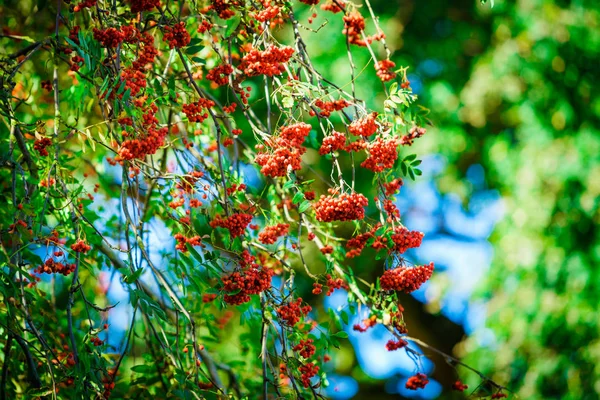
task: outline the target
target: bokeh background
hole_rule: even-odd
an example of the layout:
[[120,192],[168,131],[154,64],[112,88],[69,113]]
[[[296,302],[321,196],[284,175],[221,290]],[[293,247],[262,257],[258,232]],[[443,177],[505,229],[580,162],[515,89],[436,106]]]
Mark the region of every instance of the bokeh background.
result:
[[[409,78],[422,106],[430,109],[428,134],[412,148],[423,157],[423,178],[404,187],[397,199],[406,226],[426,232],[423,246],[408,256],[416,262],[434,261],[438,270],[431,282],[403,302],[411,334],[460,359],[513,390],[521,399],[600,399],[600,239],[600,1],[541,0],[495,1],[493,6],[473,0],[376,0],[372,1],[393,52],[392,59],[398,66],[409,66]],[[348,329],[352,348],[344,348],[334,359],[336,370],[327,394],[337,399],[464,398],[449,388],[458,376],[470,385],[465,395],[482,393],[481,378],[434,355],[424,366],[434,380],[424,391],[411,392],[403,389],[406,378],[414,373],[414,362],[406,356],[385,352],[386,333],[376,328],[360,335]],[[313,35],[312,55],[319,69],[340,80],[348,79],[344,37]],[[374,104],[382,102],[380,84],[371,73],[358,75],[358,95]],[[367,257],[355,261],[354,269],[374,278],[381,270],[379,262]],[[342,295],[329,299],[325,307],[340,307],[346,299]],[[363,66],[369,55],[353,51],[356,63]],[[330,20],[326,29],[342,28]]]

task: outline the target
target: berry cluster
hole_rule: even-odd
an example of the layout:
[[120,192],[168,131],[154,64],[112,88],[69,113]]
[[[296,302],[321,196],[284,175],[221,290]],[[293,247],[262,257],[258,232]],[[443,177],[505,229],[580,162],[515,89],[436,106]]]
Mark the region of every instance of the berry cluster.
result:
[[306,359],[307,359],[313,356],[316,350],[316,348],[313,343],[315,341],[312,339],[307,339],[305,340],[300,340],[299,344],[293,347],[293,351],[299,352],[300,355]]
[[331,135],[324,138],[321,146],[319,150],[319,155],[324,155],[329,154],[337,150],[344,149],[346,141],[346,136],[342,133],[334,131]]
[[[261,167],[261,171],[264,175],[274,177],[281,177],[287,175],[289,169],[294,171],[301,169],[301,156],[306,152],[306,148],[301,146],[313,127],[305,123],[298,123],[292,125],[283,127],[278,137],[272,142],[266,144],[271,148],[271,152],[259,152],[255,159],[256,163]],[[264,149],[264,146],[260,145],[257,149]]]
[[49,274],[54,273],[58,273],[66,276],[74,272],[76,265],[74,264],[65,264],[56,261],[52,258],[48,258],[44,264],[37,267],[34,272],[39,274],[44,273]]
[[144,11],[149,11],[156,7],[160,7],[160,0],[130,0],[131,8],[132,13],[136,13]]
[[236,3],[226,0],[212,0],[211,5],[205,8],[206,11],[213,9],[219,16],[221,18],[226,20],[234,16],[235,12],[229,8]]
[[313,282],[313,288],[312,292],[314,295],[318,295],[322,293],[322,287],[323,285],[319,283],[315,282],[314,284]]
[[[133,97],[137,96],[147,85],[145,73],[139,70],[132,68],[128,68],[123,70],[121,74],[121,78],[125,83],[126,88],[130,89],[130,95]],[[121,97],[125,94],[123,93],[119,97],[123,98]]]
[[340,0],[335,2],[332,0],[328,0],[328,1],[320,6],[322,10],[331,12],[335,14],[341,12],[345,10],[346,1],[344,0]]
[[348,127],[349,132],[354,135],[357,136],[367,137],[373,134],[378,130],[378,126],[376,122],[376,119],[378,115],[376,112],[370,114],[352,122]]
[[265,227],[263,231],[259,233],[258,238],[261,243],[266,244],[271,244],[275,243],[280,236],[284,236],[288,234],[289,224],[285,224],[279,223],[280,224]]
[[386,270],[380,279],[381,288],[387,291],[389,290],[402,291],[410,293],[416,290],[431,277],[434,267],[433,261],[429,264],[410,268],[402,266],[397,268]]
[[426,133],[426,129],[421,127],[414,126],[410,129],[408,134],[403,136],[400,140],[400,144],[403,145],[409,145],[409,146],[413,144],[414,140],[422,136]]
[[224,64],[210,70],[206,75],[206,79],[212,81],[218,86],[228,85],[228,78],[233,72],[233,67],[229,64]]
[[495,399],[506,398],[509,396],[503,393],[499,392],[498,393],[492,394],[491,399]]
[[403,184],[403,180],[400,178],[396,178],[388,183],[384,183],[383,185],[385,189],[385,194],[386,196],[390,196],[396,194],[399,190]]
[[309,362],[311,363],[304,364],[299,367],[299,371],[301,372],[301,379],[302,385],[306,388],[310,387],[310,379],[315,376],[316,376],[319,370],[319,366],[315,365],[313,362]]
[[323,255],[332,254],[334,249],[333,248],[331,245],[327,245],[321,248],[320,247],[320,251]]
[[327,281],[326,285],[328,286],[328,291],[326,295],[329,296],[336,290],[339,289],[343,289],[348,290],[349,288],[347,283],[341,278],[334,278],[329,274],[327,274],[326,279],[327,277]]
[[389,351],[394,351],[405,347],[409,344],[408,343],[405,339],[401,339],[396,341],[394,340],[389,340],[386,344],[385,348]]
[[342,33],[348,37],[349,43],[362,46],[367,45],[361,37],[365,27],[365,20],[363,16],[357,11],[353,11],[343,17],[344,24],[344,28]]
[[315,105],[321,109],[319,114],[324,117],[329,117],[333,111],[339,111],[350,105],[345,99],[341,99],[334,101],[330,101],[326,102],[319,99],[315,101]]
[[400,217],[400,212],[396,205],[395,205],[393,201],[387,199],[383,201],[384,205],[384,209],[385,211],[388,215],[388,222],[392,222],[394,220],[398,220]]
[[201,237],[197,235],[192,237],[187,238],[183,235],[179,233],[174,235],[175,240],[176,239],[177,243],[175,247],[178,250],[184,253],[188,251],[186,244],[188,244],[188,243],[192,246],[203,246]]
[[81,239],[80,238],[77,242],[72,245],[71,244],[71,249],[76,252],[82,253],[86,253],[92,248],[86,242]]
[[429,382],[429,381],[426,375],[422,373],[417,373],[417,374],[409,378],[406,383],[405,387],[410,390],[416,390],[420,388],[425,388],[425,387]]
[[308,305],[302,306],[302,298],[298,298],[297,300],[282,305],[276,310],[279,316],[288,326],[292,327],[298,323],[302,317],[308,314],[312,309],[312,307]]
[[368,201],[366,197],[359,193],[347,194],[343,193],[336,197],[332,195],[326,196],[321,194],[321,196],[314,206],[317,220],[323,222],[358,220],[363,220],[365,213],[364,207],[368,205]]
[[105,343],[102,340],[95,336],[91,336],[93,337],[90,337],[90,340],[93,345],[97,347],[102,345]]
[[377,318],[374,314],[372,316],[368,318],[363,320],[362,323],[364,326],[360,324],[356,324],[353,326],[353,330],[356,331],[361,332],[365,332],[370,328],[376,325],[377,323]]
[[171,49],[175,48],[179,48],[187,46],[190,42],[191,38],[185,27],[185,22],[180,22],[172,26],[164,26],[164,35],[163,40],[168,43]]
[[396,138],[386,140],[380,137],[379,136],[376,140],[370,143],[367,148],[369,156],[366,160],[361,163],[361,166],[375,172],[381,172],[387,169],[392,168],[398,156],[397,148],[398,142]]
[[222,290],[228,294],[224,294],[224,301],[229,304],[235,305],[239,305],[250,301],[250,295],[255,294],[259,294],[268,289],[271,285],[271,280],[274,272],[268,268],[259,266],[255,261],[255,257],[250,254],[247,250],[244,250],[240,261],[239,270],[234,272],[227,276],[223,277],[223,286]]
[[132,68],[142,71],[144,71],[148,65],[152,65],[155,59],[158,54],[158,50],[154,45],[154,38],[149,32],[145,32],[140,35],[138,45],[139,46],[138,57],[132,64]]
[[294,49],[288,46],[279,48],[272,45],[268,49],[261,51],[257,49],[253,49],[244,56],[240,65],[240,69],[249,77],[261,75],[272,76],[279,75],[285,71],[285,68],[283,64],[288,62],[294,52]]
[[452,386],[453,390],[459,391],[462,392],[467,389],[468,389],[468,385],[465,384],[459,380],[455,381]]
[[382,82],[386,82],[391,80],[396,77],[396,73],[390,70],[395,67],[395,63],[390,60],[379,60],[375,67],[376,69],[376,75],[380,78]]
[[214,106],[215,102],[209,99],[201,98],[197,101],[189,104],[182,105],[182,111],[187,115],[189,122],[202,122],[210,116],[206,110]]
[[128,43],[133,43],[138,36],[137,28],[130,26],[124,26],[120,29],[110,27],[105,29],[101,29],[93,28],[93,35],[94,39],[98,41],[103,47],[108,48],[115,48],[124,41]]
[[52,142],[50,138],[46,137],[41,137],[34,142],[34,150],[35,150],[42,156],[48,156],[49,154],[46,148],[52,144]]
[[236,213],[224,219],[217,215],[210,223],[211,228],[221,227],[229,230],[232,239],[244,234],[245,230],[250,223],[252,219],[252,215],[240,213]]
[[400,253],[403,253],[410,248],[416,248],[420,247],[424,235],[422,232],[414,231],[410,231],[406,228],[402,226],[398,226],[394,228],[394,232],[391,237],[394,244],[393,251]]
[[280,8],[277,6],[268,4],[264,4],[264,9],[254,15],[254,17],[257,21],[262,22],[270,21],[278,16],[280,12]]
[[144,138],[127,140],[123,142],[118,152],[118,160],[127,160],[138,159],[143,160],[148,154],[155,154],[158,149],[164,144],[164,140],[168,133],[167,127],[156,129],[150,126]]

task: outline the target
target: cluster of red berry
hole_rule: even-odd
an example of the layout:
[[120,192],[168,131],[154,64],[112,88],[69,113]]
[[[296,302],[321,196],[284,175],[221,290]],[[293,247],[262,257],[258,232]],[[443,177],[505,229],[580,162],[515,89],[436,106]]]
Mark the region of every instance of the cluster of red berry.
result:
[[263,231],[259,233],[258,238],[261,243],[266,244],[272,244],[276,242],[279,237],[283,236],[288,234],[289,224],[280,223],[272,226],[266,226]]
[[175,48],[179,48],[187,46],[190,42],[191,38],[185,27],[185,23],[182,21],[172,26],[165,26],[163,40],[168,44],[171,49]]
[[319,370],[319,366],[315,365],[313,362],[309,362],[311,363],[304,364],[299,367],[299,370],[301,374],[301,379],[302,385],[306,388],[310,387],[310,379],[315,376],[316,376]]
[[398,226],[394,228],[394,232],[391,237],[391,238],[394,243],[393,251],[400,253],[404,253],[410,248],[417,248],[421,245],[424,235],[422,232],[414,231],[409,230],[403,226]]
[[380,137],[370,143],[369,142],[367,149],[369,154],[368,158],[361,163],[361,166],[375,172],[381,172],[387,169],[392,168],[398,156],[397,148],[398,142],[396,138],[386,140]]
[[370,328],[374,327],[377,323],[377,316],[373,315],[368,318],[367,318],[362,321],[362,325],[360,324],[356,324],[352,327],[354,331],[362,332],[360,333],[365,332]]
[[[278,177],[286,176],[289,168],[294,171],[301,169],[301,156],[306,152],[306,148],[302,146],[303,142],[310,132],[312,128],[309,124],[303,123],[299,123],[283,127],[278,137],[273,141],[266,144],[270,147],[270,152],[260,151],[255,158],[256,163],[261,167],[261,171],[265,176]],[[258,145],[256,149],[263,150],[264,145]]]
[[48,156],[49,154],[46,148],[52,144],[52,142],[50,138],[46,137],[41,137],[34,142],[34,150],[35,150],[42,156]]
[[131,139],[123,142],[118,152],[118,156],[115,161],[138,159],[143,160],[148,154],[155,154],[158,149],[164,144],[164,140],[168,133],[168,128],[164,127],[156,130],[154,127],[148,127],[146,136],[139,139]]
[[158,50],[154,45],[154,38],[149,32],[145,32],[138,37],[138,57],[132,64],[132,68],[142,71],[145,71],[148,65],[152,65],[155,59],[158,54]]
[[344,24],[344,28],[342,33],[348,37],[349,43],[363,46],[366,44],[362,38],[362,34],[365,29],[365,19],[358,11],[354,10],[348,14],[343,17]]
[[272,45],[264,51],[253,49],[244,56],[240,65],[240,69],[249,77],[261,75],[272,76],[279,75],[285,71],[284,64],[288,62],[294,52],[294,48],[286,46],[280,48]]
[[298,298],[296,301],[292,301],[286,304],[281,305],[277,310],[279,316],[288,326],[292,327],[300,321],[302,317],[307,315],[312,309],[312,307],[308,305],[302,306],[302,298]]
[[452,388],[457,391],[463,392],[464,390],[468,389],[468,385],[465,384],[459,380],[457,380],[457,381],[453,383]]
[[[125,83],[126,88],[130,89],[130,96],[134,97],[141,93],[142,89],[146,88],[147,84],[145,73],[137,69],[131,68],[125,68],[121,74],[121,78]],[[123,92],[120,96],[121,99],[124,94]]]
[[219,17],[226,20],[234,16],[235,12],[229,8],[239,3],[228,0],[212,0],[210,5],[202,10],[203,14],[213,9],[217,13]]
[[367,137],[377,132],[378,128],[376,121],[378,115],[376,111],[359,119],[353,121],[348,127],[349,132],[354,135],[357,136]]
[[224,64],[209,70],[206,76],[206,79],[212,81],[218,86],[228,85],[229,77],[234,71],[232,65],[228,64]]
[[355,236],[347,241],[346,246],[349,250],[346,254],[346,258],[353,258],[359,256],[366,245],[367,241],[371,238],[376,238],[375,234],[376,230],[380,228],[382,224],[378,223],[370,230],[364,233]]
[[94,39],[98,41],[103,47],[108,48],[115,48],[123,42],[130,43],[135,43],[138,37],[138,32],[136,28],[131,26],[126,25],[119,29],[111,27],[105,29],[101,29],[93,28],[93,35]]
[[201,98],[197,101],[189,104],[184,104],[182,107],[182,111],[187,115],[189,122],[203,122],[209,115],[207,110],[215,105],[215,102],[209,99]]
[[76,252],[82,253],[86,253],[92,248],[86,242],[81,239],[80,238],[77,242],[72,245],[71,244],[71,249]]
[[325,155],[341,149],[344,149],[346,141],[346,137],[342,132],[333,131],[331,135],[328,136],[323,139],[322,144],[319,150],[319,155]]
[[262,22],[270,21],[278,16],[280,12],[280,8],[278,6],[269,4],[266,1],[263,5],[264,9],[254,14],[254,17],[257,21]]
[[328,291],[325,295],[330,296],[335,290],[339,289],[343,289],[348,290],[349,288],[347,283],[341,278],[334,278],[329,274],[326,275],[327,281]]
[[219,227],[224,228],[229,230],[232,239],[244,234],[245,230],[250,223],[252,219],[252,215],[248,214],[241,213],[237,213],[223,219],[218,215],[210,222],[210,226],[213,228]]
[[78,12],[85,8],[89,8],[93,7],[97,4],[97,0],[83,0],[77,5],[73,8],[74,13],[75,12]]
[[307,359],[313,356],[316,350],[316,348],[313,343],[314,343],[314,339],[307,339],[305,340],[300,340],[299,344],[293,347],[293,351],[294,351],[298,352],[301,356]]
[[431,277],[434,267],[433,261],[430,264],[408,268],[403,266],[392,269],[386,270],[380,279],[381,288],[386,291],[390,290],[401,291],[408,293],[410,293],[416,290]]
[[400,212],[396,205],[395,205],[393,201],[387,199],[383,201],[384,207],[384,209],[388,216],[387,220],[388,222],[392,222],[394,220],[398,220],[400,217]]
[[327,2],[321,5],[321,9],[325,11],[328,11],[333,13],[337,13],[341,12],[345,10],[346,2],[345,0],[339,0],[334,2],[333,0],[328,0]]
[[91,338],[90,336],[90,340],[93,345],[98,347],[99,346],[103,345],[105,343],[102,340],[95,336],[92,336]]
[[408,134],[401,137],[400,142],[401,145],[412,145],[415,139],[421,137],[426,133],[426,129],[421,127],[414,126],[410,129]]
[[387,60],[379,60],[375,66],[376,70],[376,75],[380,78],[382,82],[386,82],[391,80],[396,77],[396,73],[390,70],[395,67],[395,63],[389,59]]
[[176,239],[177,243],[175,247],[178,250],[184,253],[188,251],[186,244],[190,244],[192,246],[203,246],[201,237],[197,235],[192,237],[187,238],[183,235],[179,233],[174,235],[175,240]]
[[403,184],[403,180],[401,178],[397,178],[387,183],[384,183],[383,185],[385,189],[385,194],[386,196],[390,196],[395,194],[399,191]]
[[52,258],[48,258],[45,263],[37,267],[34,272],[39,274],[44,273],[49,274],[54,273],[58,273],[66,276],[74,272],[76,265],[74,264],[65,264],[56,261]]
[[509,397],[507,396],[509,395],[500,392],[493,394],[492,393],[491,399],[496,399],[505,398]]
[[341,110],[350,105],[345,99],[341,99],[333,101],[324,101],[319,99],[315,101],[315,105],[320,108],[320,113],[319,111],[320,116],[325,117],[329,117],[332,112]]
[[398,339],[400,340],[389,340],[386,344],[385,348],[389,351],[394,351],[405,347],[409,344],[408,343],[407,341],[403,339]]
[[131,10],[134,13],[136,13],[144,11],[149,11],[156,7],[160,7],[160,0],[130,0]]
[[424,388],[429,382],[429,381],[426,375],[422,373],[417,373],[417,374],[409,378],[406,383],[405,387],[410,390],[416,390],[420,388]]
[[355,193],[349,194],[343,193],[337,196],[329,195],[328,196],[322,195],[314,205],[317,220],[323,222],[358,220],[363,220],[365,213],[364,207],[368,206],[368,200],[362,193]]
[[255,257],[250,254],[247,250],[244,250],[240,261],[239,270],[232,273],[222,278],[223,286],[222,290],[227,293],[224,296],[224,301],[229,304],[236,305],[242,304],[250,301],[250,295],[255,294],[259,294],[268,289],[271,285],[271,280],[274,272],[268,268],[259,266],[255,261]]

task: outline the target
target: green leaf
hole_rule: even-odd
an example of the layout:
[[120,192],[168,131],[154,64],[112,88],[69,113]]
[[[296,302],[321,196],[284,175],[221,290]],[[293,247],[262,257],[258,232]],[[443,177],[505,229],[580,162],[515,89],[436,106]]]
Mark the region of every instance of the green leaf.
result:
[[195,46],[192,46],[186,47],[185,52],[186,54],[193,55],[198,53],[203,50],[205,46],[199,45]]
[[137,281],[144,271],[144,269],[143,268],[139,268],[130,275],[125,276],[124,281],[126,282],[125,283],[129,284],[133,283]]
[[293,204],[297,204],[305,198],[305,197],[303,192],[297,192],[294,196],[292,202],[293,200]]
[[407,156],[403,159],[406,161],[412,161],[416,159],[417,157],[417,155],[415,154],[411,154]]
[[311,207],[311,203],[308,201],[306,200],[302,202],[299,207],[299,213],[302,213],[306,211]]
[[225,38],[227,38],[233,34],[239,25],[241,21],[241,15],[239,14],[235,14],[232,18],[228,19],[226,23],[226,28],[224,34]]
[[348,337],[348,333],[344,331],[340,331],[336,333],[333,336],[343,339],[349,338]]
[[289,96],[287,96],[282,99],[282,104],[284,108],[292,108],[294,104],[294,100],[293,97]]

